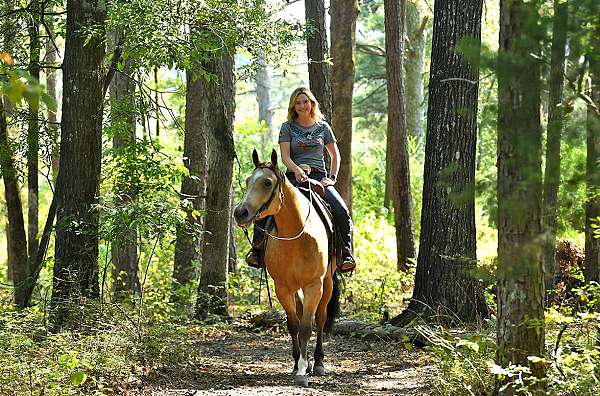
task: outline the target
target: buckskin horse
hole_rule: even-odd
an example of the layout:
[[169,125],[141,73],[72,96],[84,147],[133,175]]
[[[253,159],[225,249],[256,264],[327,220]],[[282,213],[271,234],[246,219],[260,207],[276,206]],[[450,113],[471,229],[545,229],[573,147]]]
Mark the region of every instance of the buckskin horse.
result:
[[[312,333],[312,321],[315,316],[317,336],[314,357],[313,375],[325,375],[323,345],[322,347],[324,328],[331,328],[337,312],[339,293],[338,281],[335,275],[335,257],[329,257],[327,229],[309,200],[295,187],[290,183],[277,165],[277,153],[273,149],[270,162],[260,162],[255,149],[252,156],[255,169],[246,180],[247,190],[241,202],[234,210],[234,218],[239,226],[246,228],[258,219],[272,215],[275,222],[275,229],[267,237],[264,260],[267,269],[274,281],[276,296],[286,312],[288,329],[292,342],[292,355],[294,359],[294,383],[304,387],[308,386],[307,375],[311,370],[307,352],[307,345]],[[302,290],[303,302],[299,298],[298,290]]]

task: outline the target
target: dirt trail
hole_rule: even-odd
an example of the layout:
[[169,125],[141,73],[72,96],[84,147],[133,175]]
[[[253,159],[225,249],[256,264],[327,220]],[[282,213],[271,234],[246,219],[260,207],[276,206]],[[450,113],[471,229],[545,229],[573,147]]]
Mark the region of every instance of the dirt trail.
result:
[[[294,387],[291,373],[293,363],[290,351],[289,336],[283,332],[265,332],[255,333],[247,331],[215,333],[199,343],[197,357],[183,369],[158,368],[147,376],[138,390],[141,394],[166,395],[240,395],[244,396],[293,395],[426,395],[431,393],[428,384],[431,376],[426,354],[421,351],[407,351],[400,345],[387,342],[366,342],[359,339],[336,336],[324,342],[325,364],[328,375],[324,377],[309,376],[309,388]],[[314,347],[314,336],[311,345],[311,357]]]

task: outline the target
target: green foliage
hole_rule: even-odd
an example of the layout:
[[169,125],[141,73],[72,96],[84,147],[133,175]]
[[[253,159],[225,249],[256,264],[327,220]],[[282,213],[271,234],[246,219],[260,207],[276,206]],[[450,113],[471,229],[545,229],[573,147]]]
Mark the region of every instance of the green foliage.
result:
[[489,321],[483,328],[475,330],[477,335],[467,335],[463,333],[451,333],[441,327],[437,328],[419,327],[418,329],[431,343],[429,349],[433,354],[437,363],[435,367],[437,374],[434,381],[435,394],[444,395],[490,395],[493,390],[493,377],[489,369],[493,362],[496,346],[494,322]]
[[[117,67],[122,68],[124,60],[133,59],[135,68],[148,68],[161,67],[186,69],[206,59],[210,59],[224,50],[233,55],[238,47],[243,47],[273,60],[284,57],[287,45],[299,34],[299,26],[290,24],[274,17],[274,10],[269,8],[264,0],[256,0],[240,2],[232,1],[206,0],[201,2],[166,0],[155,1],[139,0],[124,3],[113,0],[109,0],[108,5],[109,14],[106,31],[122,31],[123,51],[122,60]],[[127,29],[126,26],[135,26],[135,29]]]

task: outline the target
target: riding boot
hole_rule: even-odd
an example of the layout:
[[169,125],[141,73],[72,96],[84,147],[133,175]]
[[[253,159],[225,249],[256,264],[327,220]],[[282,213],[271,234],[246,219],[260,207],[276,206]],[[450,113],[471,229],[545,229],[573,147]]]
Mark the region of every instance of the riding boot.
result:
[[272,216],[267,217],[259,220],[255,222],[252,243],[252,247],[246,256],[245,260],[248,265],[254,268],[260,269],[260,268],[264,267],[264,250],[265,246],[266,238],[265,230],[269,228],[272,222]]
[[342,257],[343,259],[337,263],[337,269],[341,272],[349,272],[355,270],[356,264],[353,254],[352,231],[352,225],[350,222],[350,232],[346,234],[341,232],[342,242],[343,240]]

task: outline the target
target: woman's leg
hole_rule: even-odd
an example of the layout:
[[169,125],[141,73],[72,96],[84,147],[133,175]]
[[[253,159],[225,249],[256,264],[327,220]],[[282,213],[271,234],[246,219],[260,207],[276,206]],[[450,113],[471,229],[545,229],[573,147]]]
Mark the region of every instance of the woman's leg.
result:
[[268,225],[269,220],[271,216],[266,217],[256,221],[253,228],[252,246],[245,259],[246,263],[252,267],[256,268],[260,268],[265,264],[263,263],[264,249],[266,240],[266,236],[264,231]]
[[352,252],[353,248],[352,238],[353,234],[353,224],[347,207],[341,196],[333,186],[328,186],[325,191],[324,200],[331,206],[332,212],[337,229],[343,241],[342,261],[342,265],[339,269],[343,272],[349,271],[354,269],[356,265]]

